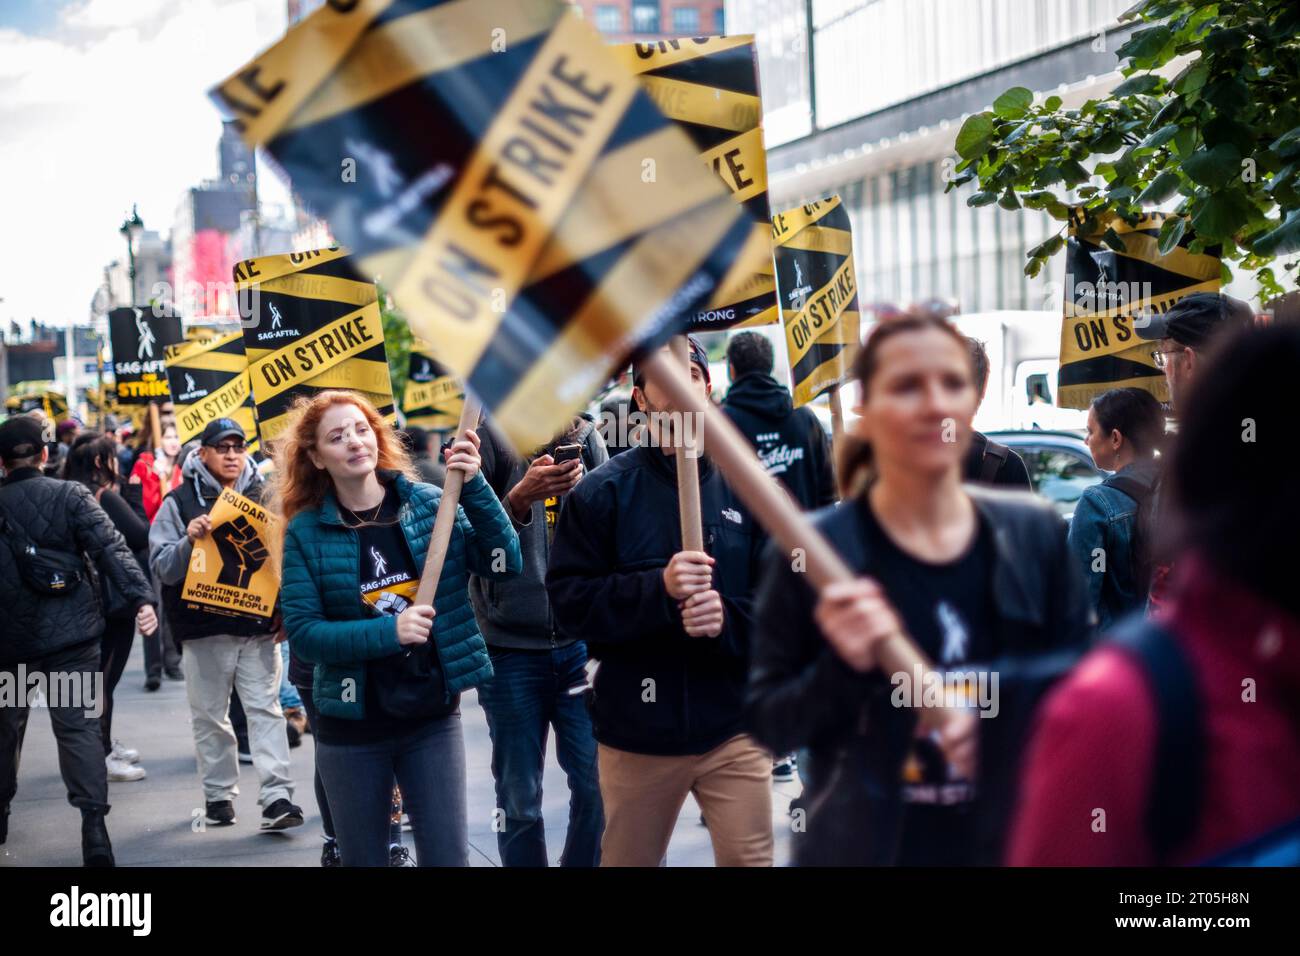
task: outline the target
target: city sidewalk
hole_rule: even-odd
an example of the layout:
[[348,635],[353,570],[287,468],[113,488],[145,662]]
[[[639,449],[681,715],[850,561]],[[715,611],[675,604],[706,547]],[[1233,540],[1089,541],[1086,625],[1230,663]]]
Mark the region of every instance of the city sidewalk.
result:
[[[321,845],[320,822],[312,785],[313,737],[291,752],[296,802],[305,809],[306,825],[283,833],[260,833],[256,778],[252,766],[241,765],[241,795],[236,799],[237,825],[224,828],[202,828],[202,794],[198,783],[184,685],[167,679],[155,694],[143,691],[143,653],[138,640],[116,695],[115,734],[124,744],[140,750],[148,776],[140,782],[109,784],[112,809],[107,820],[119,866],[318,866]],[[8,842],[0,848],[0,866],[80,866],[79,813],[68,804],[57,766],[57,753],[47,712],[39,709],[31,712],[19,773],[18,792],[11,808]],[[461,698],[468,764],[470,863],[475,866],[499,866],[495,834],[491,830],[495,798],[490,769],[490,739],[475,692]],[[692,798],[686,800],[668,853],[669,866],[710,866],[714,864],[707,831],[699,822],[699,809]],[[554,864],[562,850],[567,819],[567,788],[551,747],[545,774],[544,799],[548,851]],[[797,783],[775,785],[773,814],[778,866],[788,862],[790,835],[788,801],[800,791]]]

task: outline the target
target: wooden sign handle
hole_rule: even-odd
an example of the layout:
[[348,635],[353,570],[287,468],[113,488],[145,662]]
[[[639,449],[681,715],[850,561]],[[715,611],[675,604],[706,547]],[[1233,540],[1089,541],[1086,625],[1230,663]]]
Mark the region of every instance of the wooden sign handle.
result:
[[[705,451],[752,514],[787,554],[803,556],[805,570],[816,591],[836,582],[851,581],[856,575],[806,517],[786,489],[764,471],[752,447],[723,412],[711,403],[698,399],[674,361],[658,350],[645,359],[644,371],[667,396],[674,408],[703,415]],[[879,645],[880,668],[887,673],[915,674],[918,666],[922,677],[932,668],[925,654],[902,632]],[[937,707],[921,708],[920,721],[928,727],[941,727],[952,713]]]
[[[683,420],[683,426],[677,430],[675,451],[682,547],[686,551],[704,551],[699,482],[697,436],[694,429],[685,428]],[[690,371],[690,359],[688,342],[685,336],[674,336],[669,343],[672,353],[689,381]],[[683,418],[688,412],[681,410],[680,414]]]
[[[458,470],[447,469],[441,498],[436,516],[424,567],[421,576],[414,603],[418,605],[432,605],[450,541],[464,481],[463,473]],[[479,401],[467,392],[454,440],[464,438],[465,432],[477,426],[481,407]]]
[[148,406],[148,414],[155,459],[159,453],[161,442],[161,429],[158,404],[154,402],[150,402]]
[[841,386],[835,385],[827,392],[831,415],[832,425],[832,447],[837,456],[844,440],[844,420],[841,390]]

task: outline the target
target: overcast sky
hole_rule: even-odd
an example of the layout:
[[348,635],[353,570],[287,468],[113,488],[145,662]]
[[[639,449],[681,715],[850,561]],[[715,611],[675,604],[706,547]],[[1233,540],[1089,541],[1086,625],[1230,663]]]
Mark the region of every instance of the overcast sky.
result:
[[[286,0],[0,0],[0,300],[0,319],[6,329],[11,318],[25,325],[31,317],[62,326],[69,319],[84,324],[105,263],[125,255],[125,241],[117,231],[135,201],[146,227],[168,234],[184,188],[216,175],[220,117],[205,92],[284,33]],[[272,188],[265,173],[263,199],[283,198],[283,191]]]

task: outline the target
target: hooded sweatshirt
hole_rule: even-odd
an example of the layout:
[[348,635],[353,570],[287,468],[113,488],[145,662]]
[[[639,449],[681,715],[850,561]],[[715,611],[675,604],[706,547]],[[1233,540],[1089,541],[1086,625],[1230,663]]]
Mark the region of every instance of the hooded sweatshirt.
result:
[[756,372],[741,376],[728,391],[722,405],[724,411],[754,446],[765,469],[782,482],[806,511],[832,504],[837,500],[829,439],[815,414],[807,406],[795,410],[789,391],[770,375]]
[[[1122,650],[1102,644],[1045,700],[1024,768],[1009,857],[1011,865],[1150,866],[1159,863],[1182,865],[1207,861],[1300,817],[1300,619],[1195,557],[1180,562],[1173,598],[1157,619],[1175,637],[1192,670],[1204,739],[1200,813],[1188,839],[1164,860],[1157,860],[1145,824],[1148,798],[1152,788],[1158,730],[1156,706],[1141,666]],[[1105,830],[1095,830],[1096,808],[1105,808]]]
[[[211,613],[193,612],[182,613],[179,607],[179,591],[186,575],[193,546],[185,530],[193,517],[210,512],[222,489],[221,482],[202,464],[197,449],[189,453],[182,466],[182,482],[163,499],[149,532],[150,567],[163,589],[164,607],[178,641],[218,633],[251,633],[243,620]],[[243,470],[232,486],[234,492],[259,501],[263,485],[251,458],[246,458]],[[197,619],[220,617],[221,627],[214,622],[210,628]],[[266,631],[266,627],[258,624],[253,630],[258,633]]]

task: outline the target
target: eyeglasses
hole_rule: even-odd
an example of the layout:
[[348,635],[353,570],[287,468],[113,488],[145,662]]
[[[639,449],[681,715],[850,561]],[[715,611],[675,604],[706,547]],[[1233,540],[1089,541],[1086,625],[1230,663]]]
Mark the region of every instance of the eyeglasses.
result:
[[218,445],[208,446],[221,455],[228,455],[242,453],[246,450],[247,445],[243,442],[235,443],[223,443]]
[[1155,350],[1151,353],[1156,369],[1164,370],[1168,365],[1169,360],[1167,356],[1181,352],[1187,351],[1186,347],[1168,350]]

